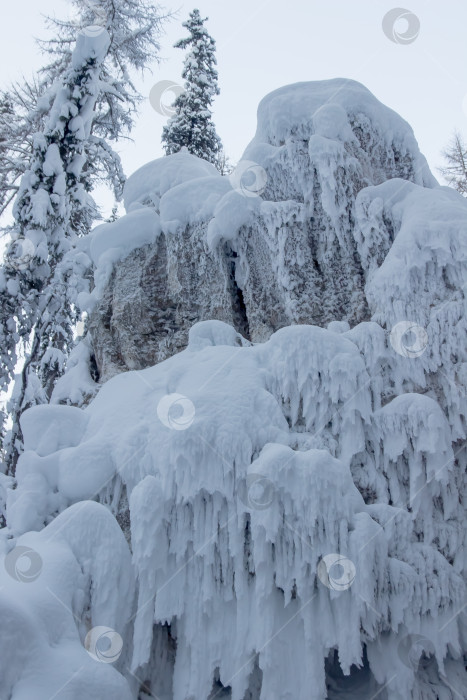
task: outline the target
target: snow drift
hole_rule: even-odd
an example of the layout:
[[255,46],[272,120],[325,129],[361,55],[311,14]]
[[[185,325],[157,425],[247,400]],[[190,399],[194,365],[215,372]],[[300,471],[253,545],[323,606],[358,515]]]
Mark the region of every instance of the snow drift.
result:
[[[185,152],[156,161],[128,180],[125,218],[95,230],[87,247],[96,267],[94,293],[81,301],[90,314],[90,336],[78,345],[69,373],[56,388],[55,405],[33,407],[22,416],[25,450],[18,463],[16,482],[3,479],[8,525],[0,542],[4,555],[0,599],[5,613],[2,642],[9,673],[2,674],[1,695],[16,700],[27,698],[158,698],[162,700],[291,700],[332,698],[450,700],[465,695],[465,592],[466,404],[465,309],[467,204],[456,192],[437,186],[407,124],[356,82],[339,80],[288,86],[267,96],[259,107],[257,132],[236,172],[225,178]],[[92,352],[101,378],[97,397],[84,408],[58,403],[91,394],[87,363]]]

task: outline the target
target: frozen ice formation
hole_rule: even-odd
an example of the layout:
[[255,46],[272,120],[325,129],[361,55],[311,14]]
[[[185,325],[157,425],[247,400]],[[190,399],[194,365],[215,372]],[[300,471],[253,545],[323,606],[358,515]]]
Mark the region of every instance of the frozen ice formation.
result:
[[[186,152],[153,162],[130,178],[126,192],[127,215],[94,231],[87,250],[95,265],[95,290],[82,304],[90,313],[90,335],[77,346],[70,369],[55,389],[55,404],[32,407],[22,418],[25,446],[15,478],[0,481],[8,521],[3,533],[0,604],[4,613],[2,643],[9,670],[0,679],[0,695],[14,700],[62,698],[193,700],[343,700],[453,700],[467,695],[466,653],[466,331],[465,310],[467,202],[455,192],[436,184],[407,124],[356,82],[339,80],[288,86],[268,95],[259,106],[257,133],[234,174],[225,178]],[[91,357],[101,377],[95,399],[88,368]]]

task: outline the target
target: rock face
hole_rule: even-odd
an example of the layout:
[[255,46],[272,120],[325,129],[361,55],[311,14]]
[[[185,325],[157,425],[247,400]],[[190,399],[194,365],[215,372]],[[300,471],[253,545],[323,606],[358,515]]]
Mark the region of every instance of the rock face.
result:
[[92,313],[90,326],[97,363],[102,379],[127,369],[140,369],[162,360],[186,347],[190,327],[198,320],[217,319],[231,324],[245,337],[255,342],[267,340],[273,332],[286,325],[307,323],[324,326],[333,321],[346,321],[352,325],[372,317],[365,291],[365,266],[357,242],[362,227],[356,209],[357,195],[362,189],[397,177],[430,188],[436,184],[420,154],[411,129],[400,117],[377,101],[364,87],[351,81],[336,80],[319,83],[304,83],[274,91],[259,104],[257,133],[231,178],[221,177],[209,165],[184,152],[147,165],[128,179],[124,201],[128,211],[143,205],[152,207],[160,217],[161,233],[153,244],[134,250],[116,266]]
[[156,363],[183,349],[187,344],[189,328],[199,319],[219,319],[236,326],[241,326],[241,311],[239,303],[235,306],[234,280],[228,260],[206,254],[203,231],[199,230],[187,231],[175,236],[161,234],[154,245],[136,250],[116,267],[91,320],[90,325],[98,368],[104,376],[129,369],[141,369]]

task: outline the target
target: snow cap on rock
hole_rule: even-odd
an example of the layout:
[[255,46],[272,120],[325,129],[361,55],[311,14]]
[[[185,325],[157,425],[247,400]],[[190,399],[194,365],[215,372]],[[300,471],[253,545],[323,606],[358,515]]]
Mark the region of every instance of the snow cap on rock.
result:
[[177,153],[157,159],[143,166],[129,177],[124,188],[124,204],[127,212],[133,203],[151,204],[158,210],[161,197],[167,191],[190,180],[211,176],[221,177],[215,167],[209,163],[189,153],[185,146]]

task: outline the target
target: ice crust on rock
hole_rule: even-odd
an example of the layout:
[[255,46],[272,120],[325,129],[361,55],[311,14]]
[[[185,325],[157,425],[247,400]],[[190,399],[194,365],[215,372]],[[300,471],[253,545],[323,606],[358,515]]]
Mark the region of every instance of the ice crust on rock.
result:
[[[291,85],[266,96],[259,108],[257,133],[244,155],[268,174],[261,194],[242,193],[238,181],[207,172],[199,159],[170,156],[141,171],[127,190],[128,215],[95,231],[87,252],[96,262],[96,286],[88,336],[53,396],[56,404],[29,409],[21,419],[26,449],[19,459],[16,481],[2,479],[8,526],[0,538],[3,561],[0,606],[12,606],[3,643],[9,664],[2,691],[13,700],[24,700],[38,681],[37,658],[49,672],[37,697],[45,700],[76,671],[65,697],[144,698],[150,693],[161,700],[316,700],[350,698],[392,700],[453,700],[466,694],[466,415],[465,307],[467,204],[458,194],[436,184],[407,124],[357,83],[339,80]],[[122,637],[122,652],[115,664],[98,663],[83,649],[85,631],[97,625],[113,628]],[[7,571],[14,546],[28,546],[41,555],[43,567],[35,582],[20,583]],[[96,389],[84,366],[92,351],[100,376],[100,390],[84,409],[59,404],[73,391],[80,403]]]

